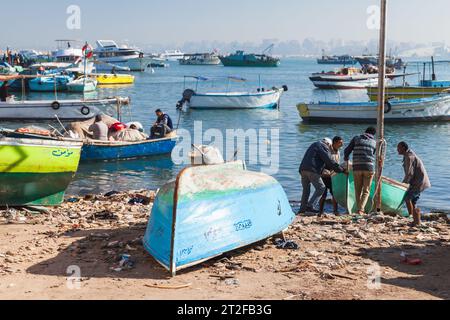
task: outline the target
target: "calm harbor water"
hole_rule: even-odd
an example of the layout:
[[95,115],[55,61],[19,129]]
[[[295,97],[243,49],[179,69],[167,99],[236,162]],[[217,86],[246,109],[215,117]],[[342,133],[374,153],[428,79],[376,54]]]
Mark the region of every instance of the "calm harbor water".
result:
[[[131,97],[132,101],[131,113],[134,120],[142,122],[148,130],[155,119],[154,110],[160,108],[166,111],[176,123],[179,115],[175,108],[176,103],[182,96],[184,75],[220,76],[231,75],[241,76],[250,80],[247,84],[240,86],[255,89],[258,85],[258,76],[261,75],[264,87],[288,85],[289,89],[282,98],[280,111],[272,110],[234,111],[229,110],[203,111],[193,110],[182,113],[180,127],[192,131],[195,121],[203,121],[203,131],[212,128],[220,129],[225,134],[225,129],[267,129],[276,128],[280,130],[279,171],[274,176],[281,182],[291,201],[299,201],[301,192],[298,168],[304,153],[310,144],[324,137],[342,136],[346,142],[366,129],[367,125],[341,124],[309,125],[303,124],[297,111],[296,104],[302,101],[332,100],[351,101],[368,100],[365,90],[347,91],[317,91],[307,77],[310,73],[334,68],[331,66],[318,66],[314,60],[293,60],[287,59],[282,61],[281,67],[272,69],[246,68],[227,68],[219,66],[180,66],[172,62],[170,68],[156,69],[154,74],[148,73],[136,74],[136,83],[128,87],[100,89],[95,96],[100,97],[121,95]],[[386,125],[386,136],[388,147],[385,175],[399,180],[403,179],[402,160],[397,154],[396,149],[397,142],[406,140],[424,161],[430,175],[434,187],[423,194],[421,205],[428,209],[437,209],[450,210],[450,193],[447,188],[450,181],[450,123],[430,124]],[[82,164],[74,181],[69,188],[68,194],[104,193],[113,190],[123,190],[147,188],[154,189],[161,187],[167,180],[174,178],[182,167],[173,163],[169,156],[145,159],[114,162]],[[437,72],[439,79],[450,79],[450,68],[439,65]],[[417,75],[409,79],[410,84],[417,83]],[[30,99],[43,98],[43,95],[31,94]],[[207,89],[212,84],[202,84],[201,88]],[[250,169],[258,169],[258,166],[249,165]]]

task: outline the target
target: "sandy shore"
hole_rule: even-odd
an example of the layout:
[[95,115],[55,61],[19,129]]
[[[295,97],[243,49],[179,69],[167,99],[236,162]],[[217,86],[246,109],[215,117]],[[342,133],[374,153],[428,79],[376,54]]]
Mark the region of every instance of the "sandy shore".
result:
[[[450,231],[448,218],[444,215],[426,223],[420,229],[407,227],[410,220],[386,216],[372,216],[361,219],[350,217],[299,217],[286,234],[288,240],[292,240],[299,246],[298,250],[277,248],[273,239],[230,253],[187,270],[173,278],[143,249],[142,240],[154,196],[150,190],[105,196],[89,196],[84,199],[73,198],[62,206],[40,214],[14,209],[0,211],[0,299],[278,299],[450,299]],[[122,254],[130,254],[133,264],[120,268]],[[68,277],[67,269],[81,272],[81,278]],[[142,204],[129,204],[129,199],[137,197]],[[401,256],[406,253],[408,260]]]

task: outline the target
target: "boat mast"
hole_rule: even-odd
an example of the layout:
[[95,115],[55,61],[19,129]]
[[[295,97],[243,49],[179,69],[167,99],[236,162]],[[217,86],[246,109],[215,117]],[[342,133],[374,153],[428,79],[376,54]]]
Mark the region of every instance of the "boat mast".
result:
[[386,66],[386,27],[387,5],[387,0],[380,0],[381,2],[380,23],[379,50],[379,81],[378,85],[379,89],[378,98],[378,106],[377,129],[378,136],[377,143],[377,159],[376,182],[377,186],[376,201],[376,206],[377,212],[381,212],[382,197],[381,193],[382,183],[382,176],[384,161],[385,140],[384,139],[384,126],[385,104],[385,88]]

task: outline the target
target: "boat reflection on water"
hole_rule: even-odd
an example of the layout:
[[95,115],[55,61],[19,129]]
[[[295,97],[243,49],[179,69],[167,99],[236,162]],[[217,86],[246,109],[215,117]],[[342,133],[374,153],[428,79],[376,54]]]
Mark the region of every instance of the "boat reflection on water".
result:
[[69,195],[103,194],[112,191],[123,191],[143,189],[147,189],[156,190],[176,176],[181,167],[173,163],[171,157],[163,156],[154,156],[140,159],[121,161],[82,163],[72,183],[69,187],[67,193]]

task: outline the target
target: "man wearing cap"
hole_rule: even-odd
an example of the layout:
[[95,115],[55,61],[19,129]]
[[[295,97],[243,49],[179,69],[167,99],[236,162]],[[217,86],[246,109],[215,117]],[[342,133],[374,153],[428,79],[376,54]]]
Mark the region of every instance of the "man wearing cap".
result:
[[[325,168],[338,173],[346,172],[347,171],[334,160],[331,154],[332,140],[328,138],[326,138],[311,145],[306,152],[300,167],[300,172],[303,191],[299,214],[303,214],[307,212],[316,213],[320,211],[316,209],[318,201],[324,193],[326,188],[321,176]],[[315,192],[310,200],[311,185],[315,187]]]
[[162,138],[173,131],[173,124],[172,120],[169,115],[163,113],[161,109],[159,109],[155,111],[155,112],[157,116],[157,120],[154,124],[151,129],[151,134],[150,139],[155,139]]

